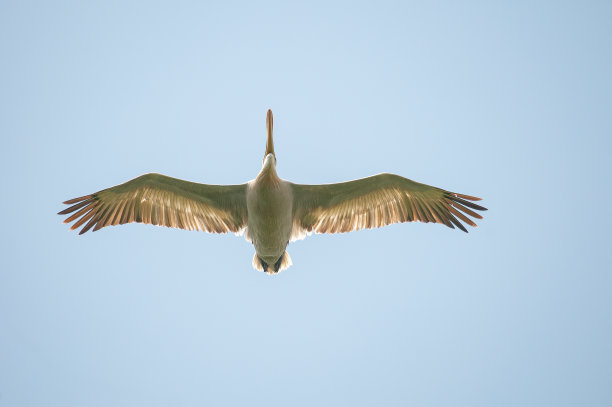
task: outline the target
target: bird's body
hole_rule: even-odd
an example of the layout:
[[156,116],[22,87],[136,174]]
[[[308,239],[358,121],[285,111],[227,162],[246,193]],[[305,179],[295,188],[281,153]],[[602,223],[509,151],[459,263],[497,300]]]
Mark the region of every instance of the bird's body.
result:
[[[290,184],[286,181],[279,178],[276,172],[274,163],[275,159],[273,154],[268,154],[264,160],[263,168],[257,178],[247,184],[246,196],[248,217],[247,228],[247,236],[254,246],[262,267],[266,268],[265,264],[274,265],[284,253],[290,239],[293,225],[293,196]],[[254,267],[258,266],[255,258]]]
[[460,220],[472,226],[477,226],[467,215],[479,219],[483,218],[473,210],[487,210],[472,202],[480,199],[415,182],[393,174],[383,174],[343,183],[319,185],[299,185],[280,179],[277,174],[272,135],[273,128],[272,111],[267,112],[267,142],[262,169],[254,180],[242,185],[206,185],[176,179],[158,174],[146,174],[120,185],[64,202],[73,205],[59,213],[63,215],[75,212],[63,222],[76,221],[71,230],[83,226],[80,235],[91,229],[95,231],[105,226],[136,222],[217,233],[233,232],[245,234],[246,239],[252,242],[256,252],[252,263],[256,269],[273,274],[290,266],[292,261],[285,249],[289,243],[311,233],[339,233],[368,228],[385,226],[392,223],[416,221],[440,223],[452,228],[457,227],[467,232]]

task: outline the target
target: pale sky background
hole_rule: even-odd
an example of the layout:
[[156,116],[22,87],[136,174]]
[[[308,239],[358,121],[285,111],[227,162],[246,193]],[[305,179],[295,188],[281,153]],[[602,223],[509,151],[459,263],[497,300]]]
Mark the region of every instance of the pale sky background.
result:
[[[59,2],[1,1],[0,6],[0,150],[2,231],[0,235],[0,406],[612,406],[612,291],[610,234],[612,102],[612,2],[544,2],[303,2]],[[387,171],[456,192],[480,196],[489,212],[469,234],[430,224],[404,224],[344,235],[314,236],[288,246],[295,265],[272,278],[251,268],[252,245],[233,235],[210,235],[143,225],[126,225],[77,236],[56,215],[65,199],[88,194],[150,172],[212,184],[242,183],[255,177],[261,166],[265,142],[265,111],[274,110],[278,171],[282,178],[301,183],[339,182]]]

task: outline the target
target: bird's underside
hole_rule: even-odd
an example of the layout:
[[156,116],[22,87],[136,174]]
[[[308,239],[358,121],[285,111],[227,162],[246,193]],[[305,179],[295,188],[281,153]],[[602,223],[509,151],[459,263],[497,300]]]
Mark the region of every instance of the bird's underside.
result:
[[63,223],[74,222],[72,230],[82,227],[79,234],[107,226],[136,222],[190,230],[197,230],[214,233],[244,233],[246,238],[254,244],[256,251],[253,261],[254,268],[272,274],[287,268],[292,262],[285,248],[289,242],[300,239],[311,233],[341,233],[384,226],[389,224],[415,221],[438,223],[467,232],[464,225],[477,226],[471,218],[483,219],[477,212],[487,209],[473,202],[481,199],[472,196],[459,194],[423,184],[392,174],[382,174],[343,183],[316,185],[301,185],[282,180],[276,174],[276,161],[272,140],[272,113],[268,111],[267,121],[268,135],[263,167],[256,179],[242,185],[208,185],[185,181],[158,174],[146,174],[122,184],[88,195],[63,202],[71,206],[58,213],[62,215],[72,214]]

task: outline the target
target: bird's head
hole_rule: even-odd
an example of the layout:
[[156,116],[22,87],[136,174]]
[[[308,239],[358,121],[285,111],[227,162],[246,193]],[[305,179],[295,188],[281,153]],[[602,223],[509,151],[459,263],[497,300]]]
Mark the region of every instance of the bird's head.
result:
[[263,162],[265,167],[267,160],[271,160],[273,164],[276,165],[276,159],[274,151],[273,138],[273,118],[272,111],[268,108],[266,121],[267,133],[267,137],[266,148],[264,156]]

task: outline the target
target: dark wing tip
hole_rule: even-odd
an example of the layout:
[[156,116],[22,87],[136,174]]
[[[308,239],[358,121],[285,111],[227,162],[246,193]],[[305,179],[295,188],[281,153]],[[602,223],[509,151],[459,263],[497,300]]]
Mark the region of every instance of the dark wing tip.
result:
[[449,193],[448,198],[449,198],[453,201],[464,205],[470,208],[477,210],[484,211],[488,209],[467,200],[460,198],[460,194],[453,193]]
[[93,197],[93,195],[86,195],[88,196],[84,196],[76,198],[71,199],[63,202],[63,204],[65,204],[69,205],[83,201],[89,199]]
[[[98,199],[95,194],[89,195],[65,201],[63,203],[71,206],[59,212],[58,215],[67,215],[76,212],[65,219],[62,223],[70,223],[76,220],[76,221],[70,228],[70,230],[76,230],[86,221],[90,219],[97,211],[97,201]],[[81,230],[79,234],[85,233],[90,228],[86,227]]]
[[472,201],[478,201],[482,200],[482,198],[466,195],[463,194],[453,193],[457,197]]
[[468,234],[467,230],[461,222],[462,221],[473,227],[477,227],[476,223],[466,216],[467,215],[477,219],[484,219],[481,215],[469,209],[469,208],[480,211],[486,211],[486,208],[471,202],[481,200],[481,198],[450,192],[446,192],[444,195],[445,198],[443,204],[450,213],[447,214],[449,220],[460,229]]
[[65,201],[62,203],[68,205],[73,205],[57,213],[59,215],[65,215],[74,211],[88,204],[98,198],[93,194]]
[[468,233],[467,229],[464,227],[462,223],[458,220],[451,214],[449,214],[449,220],[461,230],[466,233]]

